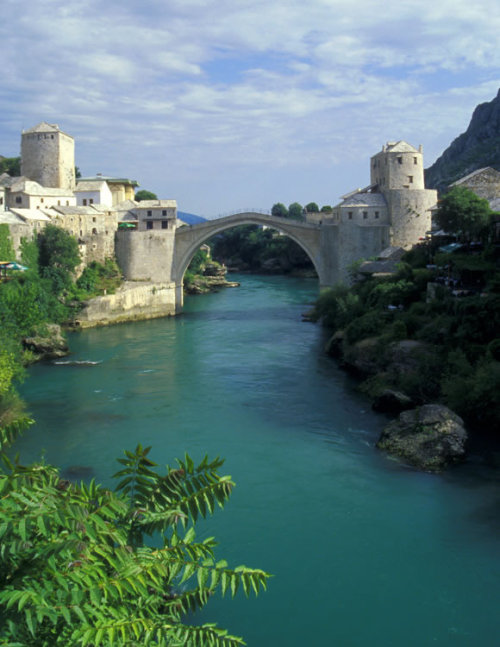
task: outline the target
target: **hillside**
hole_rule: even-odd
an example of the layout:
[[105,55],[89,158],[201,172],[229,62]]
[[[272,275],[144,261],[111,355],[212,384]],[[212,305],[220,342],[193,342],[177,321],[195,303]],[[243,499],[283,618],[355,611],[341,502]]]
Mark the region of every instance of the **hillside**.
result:
[[492,101],[480,104],[475,108],[469,125],[466,131],[456,138],[431,167],[425,170],[425,177],[426,187],[437,189],[441,194],[449,184],[480,168],[490,166],[500,171],[500,91]]
[[179,211],[177,213],[177,217],[185,223],[191,225],[200,223],[206,221],[206,218],[193,214],[185,212]]

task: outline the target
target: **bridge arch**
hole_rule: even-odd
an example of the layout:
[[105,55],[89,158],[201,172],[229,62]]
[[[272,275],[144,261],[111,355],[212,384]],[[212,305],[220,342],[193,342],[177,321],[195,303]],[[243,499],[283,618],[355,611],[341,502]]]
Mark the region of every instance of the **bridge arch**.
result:
[[182,309],[182,286],[184,274],[192,258],[201,245],[216,234],[240,225],[253,224],[267,226],[284,234],[300,246],[308,256],[313,264],[317,273],[321,284],[322,280],[322,268],[320,260],[320,226],[315,224],[299,222],[255,212],[244,212],[208,221],[194,225],[181,227],[176,230],[174,254],[172,270],[172,279],[176,284],[178,310]]

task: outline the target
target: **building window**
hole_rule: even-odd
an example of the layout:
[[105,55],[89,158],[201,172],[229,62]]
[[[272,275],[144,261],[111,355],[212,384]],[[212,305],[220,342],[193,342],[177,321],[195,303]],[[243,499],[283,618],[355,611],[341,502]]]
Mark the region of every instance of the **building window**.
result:
[[379,211],[375,211],[375,218],[378,219],[379,217]]
[[161,228],[164,229],[168,229],[168,221],[162,221],[161,224]]
[[418,163],[418,158],[416,157],[412,158],[414,159],[414,165],[417,165]]
[[403,159],[401,156],[397,158],[399,164],[402,164],[403,163]]
[[348,213],[348,219],[350,219],[350,221],[353,217],[353,212],[351,211],[349,212]]
[[83,206],[87,206],[87,199],[83,199]]
[[3,205],[3,197],[0,197],[0,205]]
[[93,219],[93,222],[96,222],[96,217],[93,217],[92,221]]
[[162,216],[167,216],[167,212],[166,210],[162,210]]
[[97,230],[98,229],[94,228],[92,230],[92,235],[97,235]]
[[413,183],[413,176],[408,176],[408,181],[410,184]]
[[89,199],[89,205],[91,205],[95,202],[94,201],[93,199]]
[[66,201],[66,206],[69,206],[69,200]]
[[21,204],[22,202],[22,197],[20,196],[16,196],[16,204]]
[[152,216],[152,211],[150,210],[147,211],[147,216],[150,217]]
[[153,223],[152,221],[148,221],[146,224],[148,230],[153,229]]
[[368,217],[368,212],[364,211],[363,212],[363,219],[367,219]]

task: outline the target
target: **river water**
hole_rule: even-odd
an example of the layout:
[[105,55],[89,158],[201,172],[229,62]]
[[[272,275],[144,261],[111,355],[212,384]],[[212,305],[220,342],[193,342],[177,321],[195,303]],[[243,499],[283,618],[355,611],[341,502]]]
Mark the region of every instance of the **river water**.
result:
[[37,458],[44,449],[46,461],[59,465],[65,473],[109,483],[123,449],[152,444],[152,458],[162,465],[187,452],[194,458],[221,455],[227,459],[222,473],[231,474],[237,485],[226,508],[198,526],[198,537],[215,536],[219,542],[218,557],[227,559],[231,565],[244,564],[264,569],[273,574],[267,592],[247,601],[242,593],[235,600],[214,598],[196,621],[215,621],[246,640],[250,647],[296,647],[332,645],[351,647],[495,646],[499,644],[499,567],[500,563],[497,472],[478,458],[441,476],[418,473],[390,460],[373,447],[386,418],[374,413],[347,376],[322,351],[326,335],[320,327],[300,320],[317,293],[315,280],[245,276],[240,287],[205,296],[188,297],[183,316],[91,330],[70,335],[71,359],[100,362],[94,365],[36,365],[21,390],[38,424],[16,445],[24,461]]

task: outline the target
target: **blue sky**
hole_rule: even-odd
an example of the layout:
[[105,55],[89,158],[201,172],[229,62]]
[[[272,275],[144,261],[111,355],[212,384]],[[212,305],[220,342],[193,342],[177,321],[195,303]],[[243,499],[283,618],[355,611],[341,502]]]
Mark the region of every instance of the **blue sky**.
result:
[[177,199],[179,209],[211,217],[243,208],[270,208],[274,202],[335,204],[344,193],[369,182],[369,157],[379,151],[386,141],[403,139],[416,146],[423,143],[425,166],[429,166],[468,124],[475,105],[493,99],[500,87],[500,14],[496,0],[346,0],[144,0],[26,0],[21,7],[16,0],[3,0],[0,24],[2,79],[0,85],[0,154],[11,156],[19,154],[21,131],[44,121],[55,123],[76,139],[76,162],[84,175],[102,174],[130,177],[162,197]]

